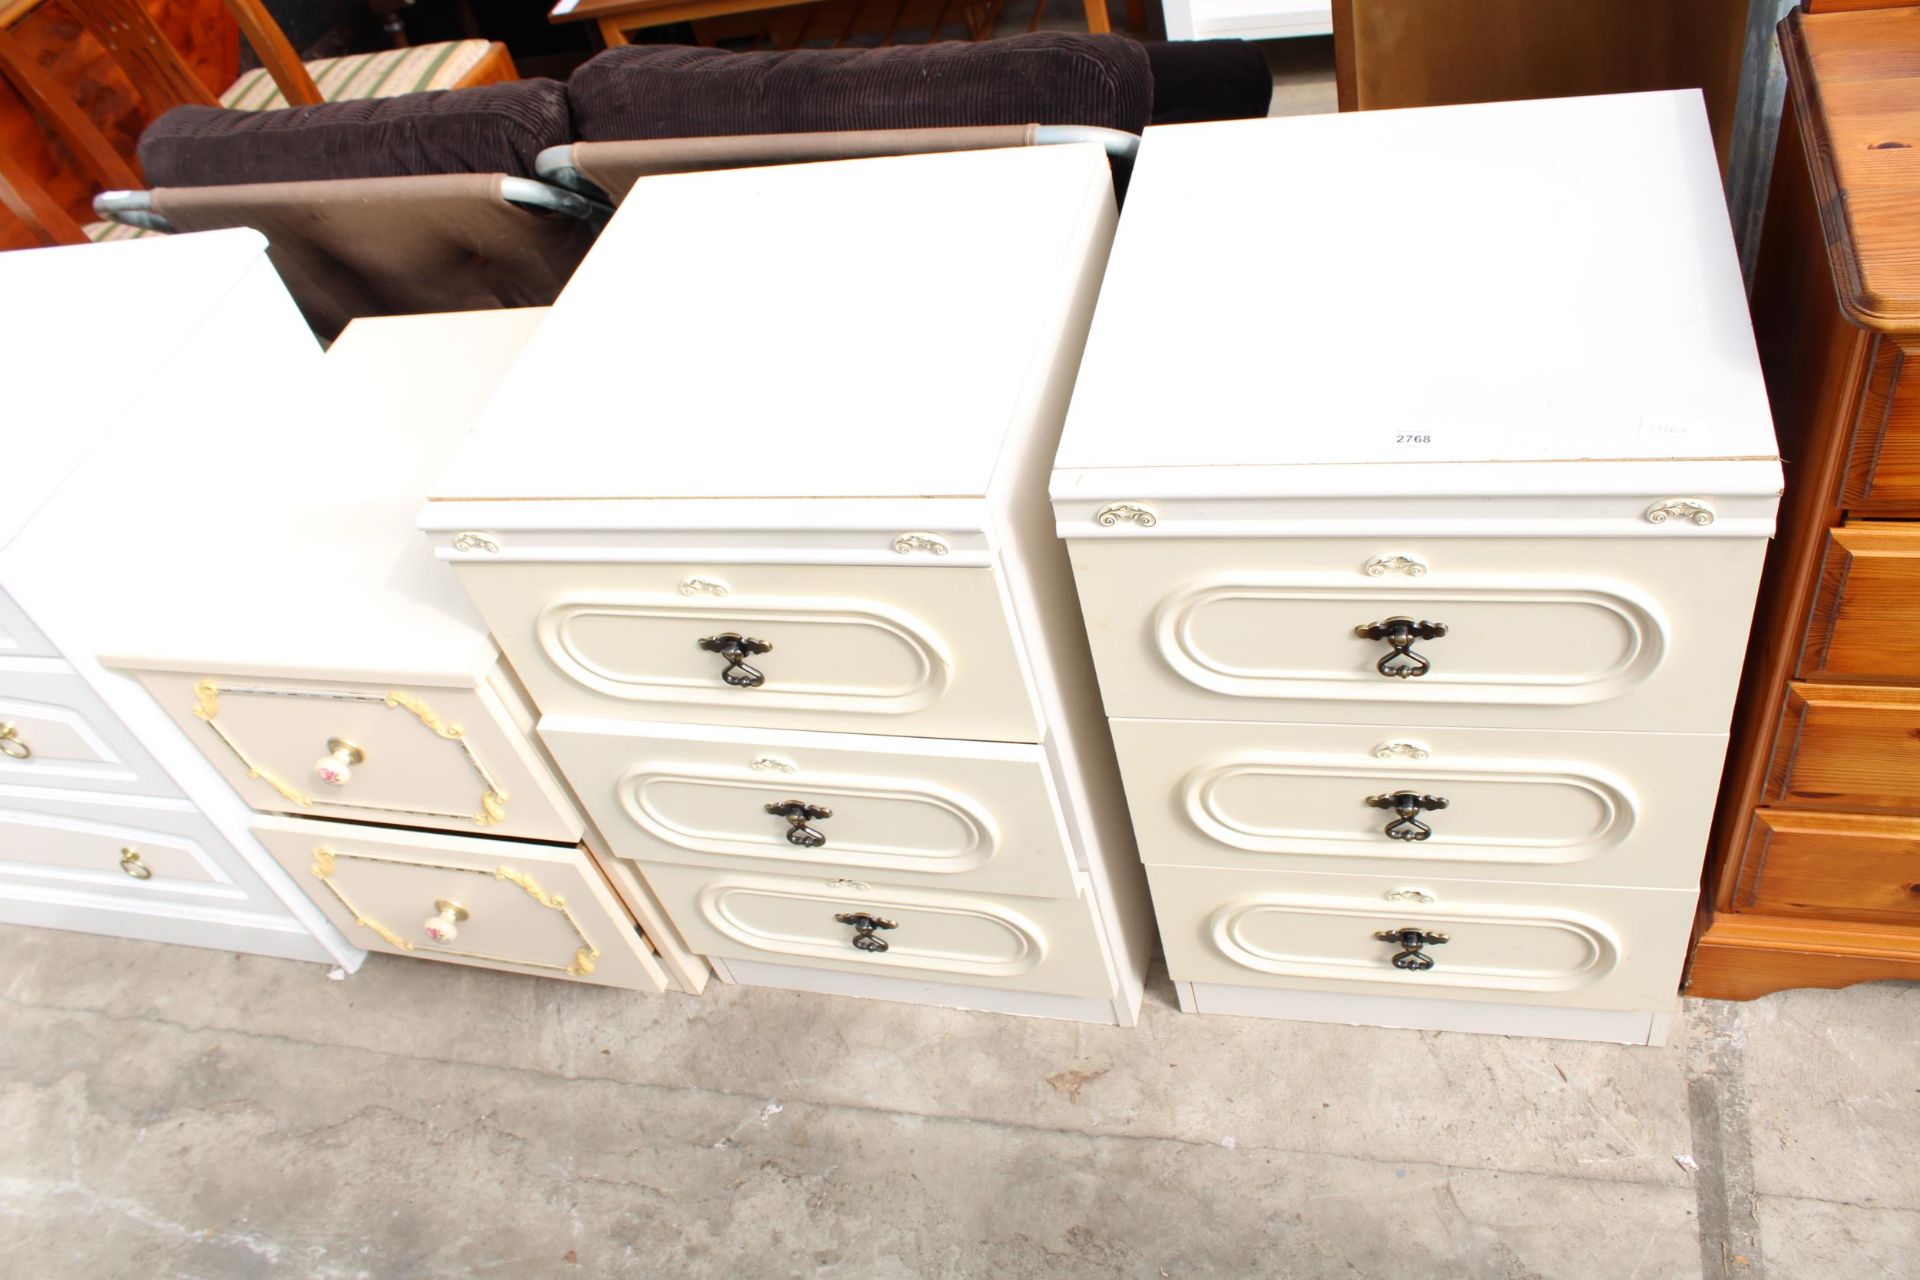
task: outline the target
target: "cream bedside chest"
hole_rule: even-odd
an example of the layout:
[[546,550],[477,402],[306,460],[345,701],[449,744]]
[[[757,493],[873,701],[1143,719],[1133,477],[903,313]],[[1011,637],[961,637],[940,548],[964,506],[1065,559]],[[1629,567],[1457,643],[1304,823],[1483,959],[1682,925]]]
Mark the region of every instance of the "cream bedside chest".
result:
[[1678,92],[1163,128],[1145,138],[1051,483],[1059,534],[1067,540],[1171,974],[1187,1010],[1629,1041],[1658,1041],[1675,1001],[1757,581],[1782,479],[1705,117],[1697,94]]
[[199,414],[166,433],[124,428],[84,465],[23,538],[25,554],[86,599],[72,606],[75,627],[105,664],[138,680],[177,728],[254,810],[254,835],[340,929],[366,949],[639,989],[699,988],[707,970],[654,918],[650,897],[625,866],[603,873],[591,833],[536,742],[526,701],[451,574],[420,546],[412,518],[427,484],[537,324],[541,312],[511,311],[357,321],[297,382],[275,389],[286,413],[268,422],[244,414]]
[[362,953],[336,932],[247,834],[244,809],[136,686],[99,668],[77,622],[85,605],[66,550],[44,551],[29,533],[42,510],[114,428],[128,425],[164,438],[223,402],[240,403],[318,368],[321,353],[264,257],[265,240],[249,230],[0,254],[0,350],[5,352],[10,407],[0,419],[0,920],[357,966]]
[[[689,944],[739,982],[1131,1025],[1137,1014],[1151,926],[1063,546],[1054,538],[1044,487],[1116,218],[1107,161],[1095,147],[1068,146],[856,161],[647,179],[623,205],[436,486],[423,517],[541,711],[540,732],[615,853],[641,867]],[[806,245],[802,262],[768,270],[752,244]]]

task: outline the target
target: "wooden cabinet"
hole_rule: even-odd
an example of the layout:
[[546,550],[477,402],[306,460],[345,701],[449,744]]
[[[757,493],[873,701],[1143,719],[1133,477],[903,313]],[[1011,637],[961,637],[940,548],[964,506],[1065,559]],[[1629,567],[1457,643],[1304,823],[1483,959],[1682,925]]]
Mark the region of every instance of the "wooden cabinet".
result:
[[1766,566],[1753,646],[1747,661],[1687,989],[1698,997],[1749,998],[1784,988],[1920,975],[1920,706],[1920,523],[1920,422],[1920,367],[1908,363],[1920,343],[1920,178],[1910,146],[1920,123],[1913,50],[1920,45],[1920,8],[1792,13],[1780,30],[1790,88],[1753,295],[1755,325],[1788,473],[1780,532]]
[[[1782,480],[1706,121],[1697,94],[1661,93],[1188,126],[1147,133],[1052,477],[1057,531],[1066,538],[1169,968],[1185,1010],[1656,1043],[1674,1010],[1753,600]],[[1384,313],[1398,335],[1390,371],[1353,335],[1379,328]]]

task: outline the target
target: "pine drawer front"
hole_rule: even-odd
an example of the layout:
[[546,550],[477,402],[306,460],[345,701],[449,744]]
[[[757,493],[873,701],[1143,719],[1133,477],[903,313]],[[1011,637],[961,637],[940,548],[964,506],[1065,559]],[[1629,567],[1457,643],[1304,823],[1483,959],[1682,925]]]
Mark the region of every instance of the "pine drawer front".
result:
[[[1333,725],[1276,725],[1114,719],[1111,723],[1143,859],[1151,863],[1317,873],[1355,872],[1687,889],[1697,885],[1727,738],[1721,735],[1564,733],[1539,730],[1399,729]],[[1405,823],[1394,797],[1412,798]]]
[[1777,916],[1799,916],[1920,927],[1920,819],[1900,816],[1761,810],[1755,813],[1732,906],[1737,910]]
[[1826,556],[1796,675],[1834,679],[1910,680],[1920,673],[1920,526],[1872,522],[1838,527],[1830,531]]
[[264,818],[255,824],[254,833],[340,929],[359,945],[388,953],[643,990],[663,990],[655,965],[631,918],[584,849],[280,818]]
[[0,588],[0,658],[15,657],[58,657],[58,652],[48,639],[35,628],[26,615],[4,590]]
[[1050,897],[1076,896],[1081,887],[1043,747],[1035,745],[755,731],[550,717],[538,729],[616,854],[644,863],[663,861],[727,869],[861,879],[876,875],[894,884]]
[[1920,688],[1795,683],[1790,685],[1763,796],[1764,803],[1811,809],[1920,813]]
[[[1046,899],[1001,897],[970,892],[909,889],[872,881],[733,873],[655,863],[642,870],[692,950],[710,955],[1068,995],[1110,998],[1117,988],[1089,902],[1083,898]],[[853,916],[890,926],[868,930]]]
[[107,897],[186,902],[208,907],[266,910],[280,915],[284,909],[203,816],[181,801],[152,798],[89,796],[15,788],[0,789],[0,881]]
[[511,699],[489,683],[463,688],[274,679],[201,673],[139,671],[137,677],[254,809],[569,842],[582,834],[578,818],[528,737]]
[[152,796],[178,796],[178,787],[79,675],[64,665],[41,659],[0,660],[0,784],[93,790]]
[[[1246,871],[1148,866],[1170,976],[1175,980],[1352,992],[1409,994],[1569,1007],[1664,1010],[1673,1006],[1696,893],[1682,890],[1646,890],[1334,875],[1250,875]],[[1413,950],[1401,963],[1431,968],[1396,967],[1395,955]],[[1404,931],[1423,933],[1428,942],[1404,937]]]
[[[1764,546],[1763,539],[1224,539],[1145,537],[1072,540],[1076,575],[1108,714],[1160,718],[1401,722],[1646,731],[1726,732]],[[1395,661],[1393,646],[1355,631],[1396,618],[1445,625],[1445,635],[1412,641],[1410,657]],[[1382,660],[1397,669],[1425,670],[1409,677],[1381,674]]]
[[[813,730],[1033,742],[1039,739],[1037,713],[1001,587],[992,568],[690,563],[455,562],[464,583],[542,713]],[[717,651],[726,636],[754,642],[731,658]]]

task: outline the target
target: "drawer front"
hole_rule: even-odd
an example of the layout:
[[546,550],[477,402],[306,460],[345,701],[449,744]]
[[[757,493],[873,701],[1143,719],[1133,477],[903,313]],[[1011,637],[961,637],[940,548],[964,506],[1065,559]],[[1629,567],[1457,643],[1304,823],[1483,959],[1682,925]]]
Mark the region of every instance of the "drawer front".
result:
[[1909,680],[1920,674],[1920,526],[1866,523],[1836,528],[1830,534],[1823,570],[1797,668],[1802,677]]
[[[1029,742],[1038,740],[1038,720],[1006,604],[992,569],[805,565],[462,562],[455,568],[544,715],[603,715],[678,722]],[[729,635],[772,648],[728,656],[714,651]]]
[[1903,514],[1920,505],[1920,377],[1906,368],[1907,358],[1895,342],[1882,338],[1875,340],[1874,357],[1851,445],[1848,469],[1842,492],[1842,505],[1889,507]]
[[255,809],[562,841],[578,840],[581,824],[506,700],[490,684],[468,689],[296,681],[144,671],[136,675],[195,744]]
[[182,902],[284,914],[284,907],[202,815],[180,800],[101,796],[78,801],[67,795],[20,788],[0,788],[0,880],[118,898]]
[[704,729],[617,721],[547,718],[539,730],[616,854],[641,862],[667,861],[740,870],[859,878],[876,875],[896,884],[1054,897],[1075,895],[1080,887],[1042,746]]
[[43,662],[37,667],[24,663],[11,670],[0,664],[0,784],[105,791],[148,796],[178,796],[177,786],[78,673]]
[[[647,864],[642,871],[693,951],[711,955],[1067,995],[1110,997],[1116,988],[1090,903],[1082,897],[1063,899],[1005,898],[972,893],[919,890],[878,883],[722,872],[687,866]],[[859,924],[839,919],[857,914],[891,923],[864,938]]]
[[[1372,994],[1402,994],[1609,1009],[1665,1009],[1673,1006],[1697,895],[1685,890],[1649,890],[1345,876],[1262,874],[1231,870],[1151,866],[1147,867],[1170,976],[1177,981],[1213,982]],[[1408,930],[1444,936],[1445,943],[1414,946],[1400,934]]]
[[[1490,725],[1619,730],[1725,732],[1742,662],[1764,542],[1758,539],[1693,539],[1677,528],[1671,538],[1639,539],[1362,539],[1156,539],[1074,540],[1072,558],[1108,713],[1128,717]],[[1358,633],[1397,618],[1444,625],[1445,635],[1411,639],[1405,657],[1390,642]]]
[[1829,810],[1859,810],[1920,813],[1920,688],[1880,687],[1794,683],[1790,685],[1763,797],[1765,803]]
[[563,847],[266,817],[255,824],[254,833],[339,928],[355,943],[373,950],[618,987],[662,991],[658,971],[630,917],[581,846]]
[[1762,810],[1755,813],[1735,893],[1735,909],[1777,915],[1920,926],[1920,818]]
[[51,642],[32,625],[25,613],[7,594],[4,589],[0,589],[0,658],[17,657],[58,657],[58,652]]
[[1697,886],[1727,739],[1718,735],[1569,733],[1438,728],[1387,732],[1371,727],[1113,720],[1112,727],[1143,860],[1153,863],[1319,873],[1348,872],[1548,881],[1682,889]]

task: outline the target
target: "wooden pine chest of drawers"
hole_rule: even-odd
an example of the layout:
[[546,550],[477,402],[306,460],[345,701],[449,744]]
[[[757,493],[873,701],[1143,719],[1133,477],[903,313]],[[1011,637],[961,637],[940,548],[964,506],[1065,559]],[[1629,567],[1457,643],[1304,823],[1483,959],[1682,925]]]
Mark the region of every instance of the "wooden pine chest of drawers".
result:
[[[640,869],[689,943],[737,982],[1132,1025],[1139,1009],[1151,930],[1065,555],[1052,530],[1045,483],[1116,219],[1109,167],[1097,148],[1068,146],[905,157],[648,179],[626,200],[435,489],[422,519],[540,708],[540,732],[611,849]],[[809,246],[801,262],[772,272],[737,247],[773,239]]]
[[1789,474],[1779,536],[1766,565],[1754,645],[1742,683],[1735,749],[1722,793],[1688,993],[1706,997],[1749,998],[1791,986],[1836,986],[1882,978],[1920,978],[1920,741],[1920,379],[1906,365],[1920,342],[1920,187],[1911,164],[1920,97],[1912,53],[1920,43],[1920,8],[1791,14],[1780,30],[1789,88],[1754,287],[1755,324]]
[[1145,137],[1051,483],[1059,534],[1066,538],[1170,969],[1185,1009],[1645,1042],[1661,1038],[1677,989],[1754,593],[1781,480],[1707,126],[1696,94],[1652,94],[1181,127]]

